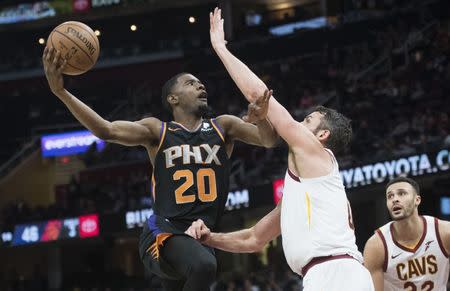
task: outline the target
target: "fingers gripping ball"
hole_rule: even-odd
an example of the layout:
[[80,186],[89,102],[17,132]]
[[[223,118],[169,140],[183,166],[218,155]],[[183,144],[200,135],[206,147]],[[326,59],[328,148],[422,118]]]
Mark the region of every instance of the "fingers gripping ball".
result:
[[67,60],[67,64],[63,72],[64,74],[71,75],[78,75],[86,72],[94,66],[98,58],[100,50],[99,40],[92,29],[90,27],[83,23],[75,21],[69,21],[61,24],[54,29],[50,34],[47,41],[47,47],[51,48],[52,47],[61,52],[61,57]]

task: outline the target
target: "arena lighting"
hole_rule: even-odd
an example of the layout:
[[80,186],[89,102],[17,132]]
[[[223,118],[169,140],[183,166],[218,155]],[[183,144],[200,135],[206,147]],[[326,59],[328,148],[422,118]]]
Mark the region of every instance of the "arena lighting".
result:
[[192,16],[190,16],[188,20],[190,21],[188,22],[192,24],[196,22],[196,18]]
[[43,38],[39,38],[38,42],[40,42],[38,43],[42,45],[45,44],[45,39]]
[[137,30],[137,26],[133,24],[130,26],[130,30],[132,31],[136,31]]
[[96,29],[98,30],[95,30],[94,32],[96,36],[100,36],[101,34],[100,30]]

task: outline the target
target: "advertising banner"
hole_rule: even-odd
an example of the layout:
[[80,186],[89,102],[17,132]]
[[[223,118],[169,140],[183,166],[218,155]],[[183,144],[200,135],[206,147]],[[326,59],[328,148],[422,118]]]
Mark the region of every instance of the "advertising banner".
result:
[[[446,172],[450,170],[450,151],[447,149],[443,149],[433,153],[423,153],[395,159],[368,164],[341,170],[340,173],[344,186],[348,189],[353,189],[364,186],[386,183],[390,180],[396,177],[403,176],[417,177],[419,176]],[[274,202],[276,205],[282,197],[284,183],[284,179],[277,179],[272,182]]]
[[385,183],[391,179],[400,176],[418,177],[419,176],[449,171],[450,169],[450,157],[448,149],[444,149],[433,153],[423,153],[400,158],[391,160],[382,161],[374,163],[346,169],[340,171],[341,176],[345,187],[348,189],[374,184]]
[[33,3],[23,3],[0,9],[0,24],[4,24],[22,22],[35,20],[55,16],[56,12],[55,8],[49,3],[52,1],[41,1]]
[[77,131],[68,133],[45,135],[41,137],[41,141],[42,157],[49,157],[62,156],[73,155],[86,152],[92,143],[96,143],[97,150],[100,151],[105,147],[105,142],[101,140],[88,131]]

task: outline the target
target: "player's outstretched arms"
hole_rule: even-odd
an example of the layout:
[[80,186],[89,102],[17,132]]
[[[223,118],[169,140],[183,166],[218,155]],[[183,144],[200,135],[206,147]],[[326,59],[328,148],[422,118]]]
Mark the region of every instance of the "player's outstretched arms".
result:
[[201,220],[195,221],[185,233],[199,240],[206,245],[229,252],[240,253],[251,253],[260,251],[269,241],[279,236],[281,232],[280,222],[281,202],[277,207],[259,221],[257,224],[250,228],[234,232],[226,233],[217,233],[211,232]]
[[371,274],[375,289],[375,291],[384,291],[384,272],[383,268],[385,263],[385,251],[383,246],[383,242],[378,234],[374,234],[366,243],[364,250],[364,264]]
[[159,131],[161,128],[161,121],[155,118],[147,118],[136,122],[124,121],[118,121],[110,122],[104,119],[94,111],[64,88],[64,83],[62,73],[67,62],[62,60],[60,52],[52,48],[45,47],[42,59],[44,67],[45,74],[51,90],[66,106],[78,121],[93,133],[97,137],[104,140],[130,146],[139,145],[147,145],[152,142],[155,142],[159,137]]
[[[249,102],[254,102],[263,96],[268,89],[265,83],[255,74],[241,61],[232,54],[226,47],[226,41],[224,37],[223,23],[224,21],[221,16],[221,10],[217,8],[210,15],[210,37],[212,46],[226,68],[228,72],[238,87]],[[286,109],[272,96],[269,102],[269,109],[267,115],[270,122],[280,136],[292,147],[297,147],[303,149],[308,154],[313,154],[316,152],[323,152],[323,148],[317,140],[313,138],[312,133],[300,123],[296,121]]]

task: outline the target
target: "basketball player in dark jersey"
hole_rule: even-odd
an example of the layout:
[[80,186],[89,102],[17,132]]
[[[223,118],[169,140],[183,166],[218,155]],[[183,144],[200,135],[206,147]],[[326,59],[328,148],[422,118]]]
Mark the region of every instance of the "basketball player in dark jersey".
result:
[[[276,143],[277,137],[270,123],[266,119],[256,126],[245,122],[235,116],[223,115],[213,119],[204,119],[203,115],[207,108],[207,95],[204,85],[193,75],[186,73],[176,75],[165,84],[162,91],[162,104],[173,113],[174,121],[164,122],[152,117],[133,122],[127,121],[108,122],[65,89],[62,74],[66,62],[61,60],[60,51],[46,48],[43,54],[43,62],[46,76],[51,90],[67,107],[76,118],[97,137],[107,141],[129,146],[142,146],[146,148],[153,167],[152,184],[152,192],[155,202],[153,207],[154,213],[148,220],[141,235],[139,247],[141,258],[145,266],[153,273],[160,277],[166,290],[202,291],[207,290],[215,278],[216,260],[213,250],[201,244],[185,233],[193,221],[201,218],[209,228],[215,229],[224,209],[228,193],[229,160],[235,139],[251,144],[271,147]],[[259,134],[260,130],[268,133]],[[263,141],[261,136],[268,136]]]

